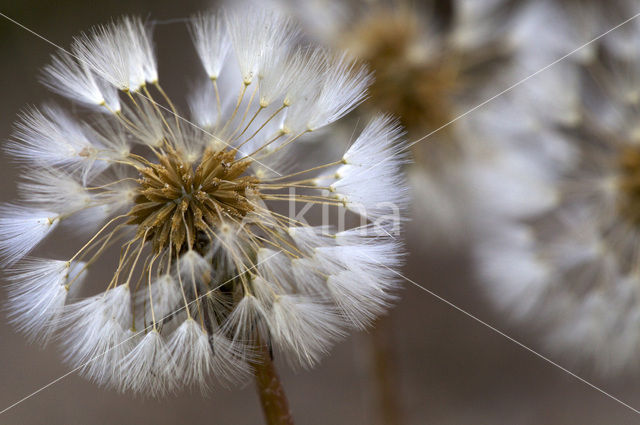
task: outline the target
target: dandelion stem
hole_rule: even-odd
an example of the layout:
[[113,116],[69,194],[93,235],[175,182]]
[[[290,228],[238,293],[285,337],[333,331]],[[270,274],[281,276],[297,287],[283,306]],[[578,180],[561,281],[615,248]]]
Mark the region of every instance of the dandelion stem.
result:
[[259,396],[267,425],[294,425],[293,419],[285,392],[276,370],[268,348],[265,344],[260,344],[258,348],[261,358],[256,361],[253,365],[255,372],[255,378]]

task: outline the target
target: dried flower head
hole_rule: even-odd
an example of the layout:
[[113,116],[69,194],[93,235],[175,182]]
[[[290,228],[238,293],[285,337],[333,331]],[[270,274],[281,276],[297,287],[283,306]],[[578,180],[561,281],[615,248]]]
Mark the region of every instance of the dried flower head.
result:
[[[532,100],[528,91],[514,92],[510,101],[495,105],[482,119],[486,133],[501,141],[495,142],[493,156],[501,159],[476,168],[471,176],[480,208],[493,216],[482,223],[482,240],[476,250],[480,268],[492,299],[522,322],[541,328],[549,347],[575,360],[595,365],[602,373],[613,373],[638,364],[640,302],[640,273],[638,254],[640,193],[637,188],[640,165],[640,134],[637,120],[640,56],[636,48],[628,49],[629,40],[640,40],[640,25],[634,21],[620,33],[614,33],[589,46],[590,53],[564,62],[542,79],[532,81],[537,92],[545,95]],[[560,10],[552,13],[548,3],[543,10],[536,8],[526,19],[551,24],[550,16],[563,16]],[[561,32],[571,25],[561,18],[549,32]],[[592,7],[581,12],[596,12],[598,8]],[[537,107],[522,107],[536,102],[541,102]],[[636,12],[623,8],[629,17]]]
[[506,73],[513,47],[508,36],[510,18],[516,8],[517,0],[496,0],[481,2],[470,0],[457,0],[433,2],[391,1],[380,0],[368,1],[311,0],[302,2],[271,0],[303,22],[305,30],[329,48],[348,51],[372,69],[376,78],[370,89],[370,96],[360,110],[360,117],[367,117],[380,110],[398,117],[413,139],[419,139],[428,134],[428,139],[411,146],[416,165],[410,169],[414,204],[414,216],[426,222],[424,226],[426,239],[441,245],[465,240],[468,236],[466,206],[469,195],[459,181],[460,162],[469,154],[468,140],[476,140],[456,118],[494,94],[485,90],[489,82]]
[[[139,19],[126,17],[77,37],[68,51],[55,56],[42,77],[49,88],[89,108],[79,118],[54,105],[30,109],[22,114],[7,150],[23,167],[20,205],[4,205],[0,219],[0,251],[10,272],[10,315],[17,327],[36,340],[45,341],[58,332],[66,359],[99,384],[156,396],[190,384],[205,387],[210,374],[226,382],[246,377],[257,347],[265,343],[297,365],[311,366],[347,328],[364,328],[388,307],[395,283],[392,270],[400,264],[401,246],[384,228],[385,216],[404,211],[407,191],[399,168],[406,159],[401,146],[402,131],[394,120],[385,116],[374,117],[343,156],[328,162],[304,165],[319,155],[300,155],[315,148],[313,142],[300,149],[303,140],[317,141],[319,130],[344,116],[362,101],[371,79],[365,67],[315,47],[297,48],[295,27],[288,20],[268,11],[255,11],[249,14],[198,15],[189,23],[193,41],[207,75],[189,100],[194,124],[181,117],[159,82],[151,31]],[[280,204],[347,208],[361,216],[363,226],[346,229],[309,225],[300,214],[292,218],[277,211]],[[74,255],[60,260],[26,257],[45,238],[67,224],[89,237]],[[77,300],[67,294],[82,285],[89,270],[99,261],[114,267],[100,294]]]
[[[371,87],[371,96],[367,102],[374,110],[379,109],[396,115],[411,132],[419,133],[441,127],[460,113],[461,101],[471,98],[471,92],[484,88],[478,82],[492,70],[486,66],[496,62],[510,52],[510,44],[506,38],[507,18],[514,8],[511,0],[497,0],[481,4],[467,0],[458,0],[433,4],[426,2],[420,5],[414,2],[356,1],[347,3],[335,1],[314,0],[293,6],[283,0],[271,0],[281,3],[305,24],[305,28],[327,46],[338,49],[345,49],[370,66],[375,73],[376,78]],[[316,19],[319,14],[329,15],[330,19]]]

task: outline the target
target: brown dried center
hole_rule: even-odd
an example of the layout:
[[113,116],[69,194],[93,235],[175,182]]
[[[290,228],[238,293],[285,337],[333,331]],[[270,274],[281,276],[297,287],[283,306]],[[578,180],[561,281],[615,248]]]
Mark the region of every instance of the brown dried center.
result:
[[459,61],[452,55],[444,54],[436,60],[418,56],[426,54],[420,44],[422,40],[419,21],[411,11],[403,8],[395,11],[381,10],[365,19],[344,37],[344,45],[373,68],[376,77],[370,89],[370,98],[376,107],[400,117],[407,128],[418,130],[422,127],[436,128],[450,121],[453,115],[452,95],[459,89],[460,81]]
[[140,169],[139,192],[135,199],[135,205],[128,214],[130,218],[128,224],[138,225],[138,236],[142,237],[146,232],[146,240],[152,241],[154,252],[160,252],[171,245],[174,252],[180,252],[194,244],[196,234],[199,230],[210,236],[223,218],[242,219],[252,208],[246,196],[246,189],[255,187],[258,180],[254,177],[242,175],[250,165],[250,161],[240,161],[234,162],[235,152],[206,150],[199,163],[194,164],[186,161],[176,151],[169,149],[167,153],[158,155],[158,163],[147,163],[145,167]]
[[623,150],[620,160],[620,174],[618,178],[618,185],[620,192],[618,203],[618,207],[621,214],[636,225],[640,225],[640,149],[637,147],[630,147]]

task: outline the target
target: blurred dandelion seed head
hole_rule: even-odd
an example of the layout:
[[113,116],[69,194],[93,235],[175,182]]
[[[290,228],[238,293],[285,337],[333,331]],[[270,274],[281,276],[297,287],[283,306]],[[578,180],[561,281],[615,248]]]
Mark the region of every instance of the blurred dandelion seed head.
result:
[[295,2],[283,0],[269,0],[283,11],[303,23],[306,35],[333,49],[345,49],[362,63],[369,65],[375,77],[369,92],[370,96],[358,111],[357,117],[364,118],[381,111],[393,114],[401,120],[412,139],[421,141],[411,144],[415,164],[410,169],[414,217],[424,221],[422,241],[451,247],[467,240],[470,233],[465,230],[469,222],[467,203],[469,195],[460,175],[466,156],[475,149],[476,138],[458,118],[496,92],[484,91],[493,87],[489,82],[506,74],[514,47],[509,40],[510,20],[516,8],[517,0],[419,2],[403,1],[386,2],[322,0]]
[[430,52],[426,43],[428,33],[419,14],[406,7],[378,7],[359,20],[353,28],[344,35],[340,45],[371,66],[376,78],[370,89],[370,106],[400,116],[405,126],[414,130],[439,127],[448,122],[454,117],[453,99],[460,88],[460,76],[459,61],[454,60],[455,52]]
[[[483,281],[492,300],[528,326],[539,329],[548,347],[574,362],[592,365],[603,374],[614,374],[638,366],[637,350],[640,345],[640,262],[638,258],[638,242],[640,235],[640,152],[637,141],[637,92],[640,60],[635,44],[640,36],[640,24],[635,20],[595,41],[558,64],[548,73],[536,76],[530,85],[516,89],[481,113],[478,131],[492,145],[495,161],[479,164],[469,177],[476,199],[475,208],[483,213],[477,227],[479,242],[475,251]],[[523,63],[549,59],[547,53],[557,54],[557,46],[580,46],[638,12],[630,2],[620,1],[608,12],[609,5],[600,2],[532,3],[524,10],[518,27],[523,35],[520,54]],[[547,25],[549,38],[540,38],[539,27]]]

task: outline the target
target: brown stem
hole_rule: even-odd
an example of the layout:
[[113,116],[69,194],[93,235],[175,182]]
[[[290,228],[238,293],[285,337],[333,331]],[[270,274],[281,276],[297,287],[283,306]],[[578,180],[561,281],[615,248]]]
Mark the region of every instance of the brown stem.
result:
[[294,425],[293,420],[284,389],[278,375],[268,347],[261,343],[259,350],[261,359],[253,365],[255,373],[255,378],[259,396],[267,425]]

